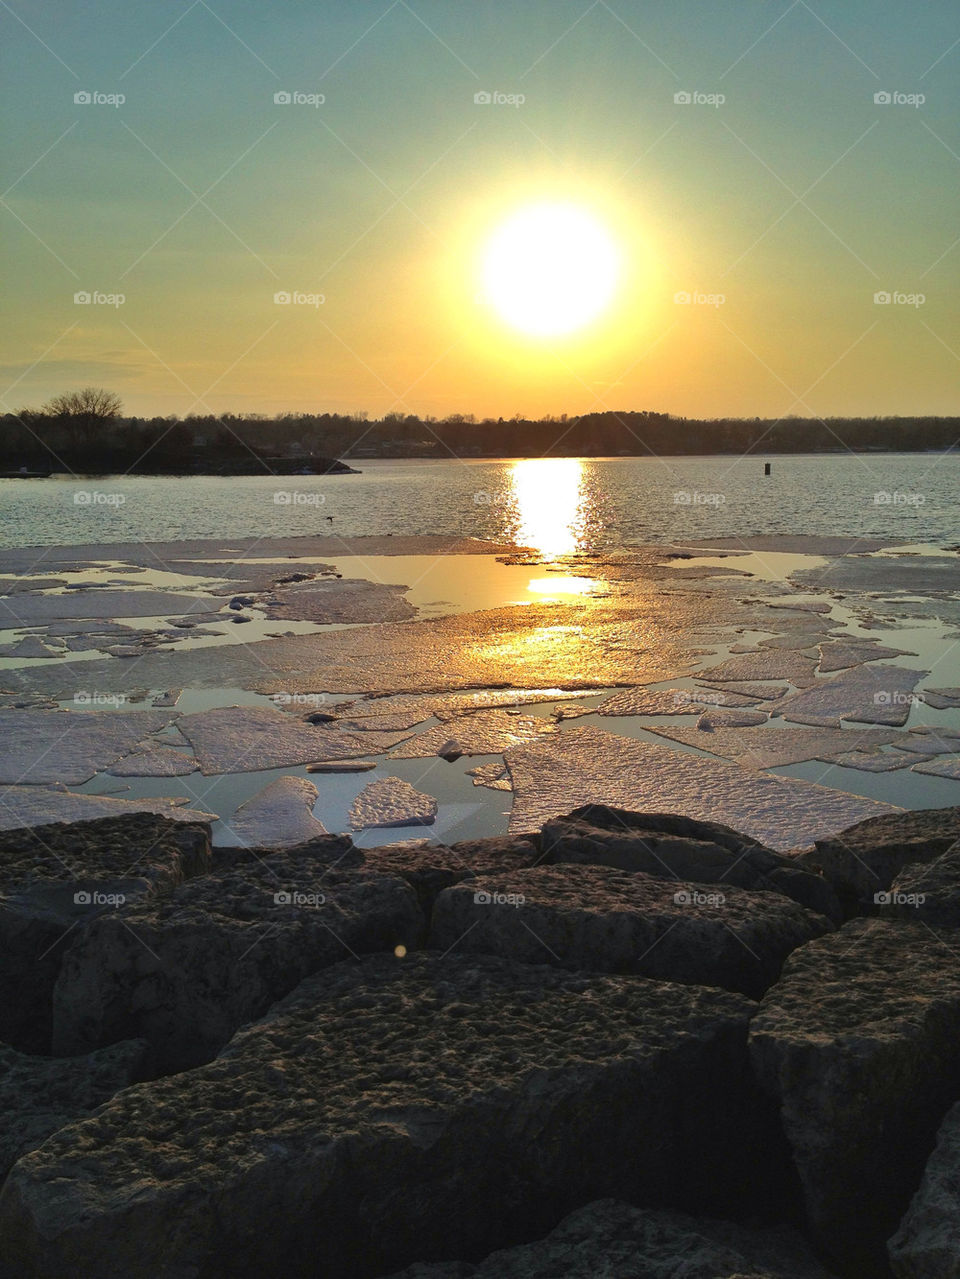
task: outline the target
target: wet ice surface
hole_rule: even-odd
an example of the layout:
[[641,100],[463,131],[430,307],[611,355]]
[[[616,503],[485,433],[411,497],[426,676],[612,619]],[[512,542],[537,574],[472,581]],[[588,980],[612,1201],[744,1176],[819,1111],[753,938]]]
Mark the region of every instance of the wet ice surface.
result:
[[327,833],[326,828],[312,814],[318,795],[317,787],[306,778],[284,776],[269,784],[239,806],[229,821],[227,835],[222,834],[218,841],[221,845],[232,842],[248,847],[264,847],[299,844]]
[[[0,633],[0,741],[12,769],[7,781],[69,781],[79,795],[21,785],[1,814],[98,813],[97,804],[164,804],[174,775],[180,803],[220,815],[217,842],[235,843],[234,817],[296,831],[349,830],[360,816],[359,843],[382,842],[391,829],[366,822],[385,815],[401,834],[451,840],[501,832],[552,802],[565,812],[580,801],[575,778],[632,806],[671,803],[692,812],[697,797],[676,778],[695,777],[714,818],[757,833],[760,798],[776,806],[769,837],[797,843],[811,827],[810,808],[836,830],[873,801],[918,807],[960,803],[958,661],[946,628],[960,617],[958,556],[933,548],[797,539],[680,550],[650,546],[549,559],[524,551],[501,564],[484,544],[380,538],[349,547],[335,538],[52,551],[46,577],[25,551],[0,554],[8,608],[38,607],[45,619]],[[299,787],[310,763],[334,768],[360,759],[374,762],[370,773],[311,773],[317,797]],[[566,742],[598,710],[592,756]],[[11,719],[9,714],[39,716],[36,740]],[[527,772],[517,795],[504,755]],[[540,757],[556,765],[556,779],[534,776]],[[120,776],[124,800],[104,796]],[[451,744],[462,757],[449,762],[437,752]],[[50,698],[71,709],[56,720]],[[931,728],[927,743],[905,731]],[[114,646],[132,657],[103,657]]]

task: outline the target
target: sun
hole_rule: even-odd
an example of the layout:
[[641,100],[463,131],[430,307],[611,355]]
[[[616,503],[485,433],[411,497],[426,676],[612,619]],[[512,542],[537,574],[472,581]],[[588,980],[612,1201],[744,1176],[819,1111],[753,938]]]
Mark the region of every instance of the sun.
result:
[[497,228],[485,246],[482,263],[483,298],[508,326],[534,337],[548,337],[568,334],[593,322],[610,306],[621,275],[621,254],[605,226],[590,212],[574,204],[544,203],[522,207]]

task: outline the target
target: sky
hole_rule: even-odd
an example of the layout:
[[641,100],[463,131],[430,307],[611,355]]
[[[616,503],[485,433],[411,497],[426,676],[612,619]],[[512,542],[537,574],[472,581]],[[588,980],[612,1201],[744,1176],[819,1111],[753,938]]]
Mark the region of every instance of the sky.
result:
[[[647,409],[689,416],[957,414],[960,365],[960,10],[952,0],[897,4],[887,0],[629,0],[313,2],[305,0],[0,1],[2,299],[0,303],[0,405],[11,412],[80,385],[108,386],[134,414],[346,412],[523,416]],[[578,209],[616,250],[616,282],[607,307],[580,328],[548,335],[518,329],[488,289],[482,269],[490,239],[519,211],[560,207]],[[557,252],[556,288],[575,287],[585,248],[576,235]]]

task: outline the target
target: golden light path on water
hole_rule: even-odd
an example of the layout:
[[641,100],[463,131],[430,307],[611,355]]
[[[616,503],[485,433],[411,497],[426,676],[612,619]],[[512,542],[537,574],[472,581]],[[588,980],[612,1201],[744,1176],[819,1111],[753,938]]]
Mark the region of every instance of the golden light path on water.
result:
[[[518,460],[513,466],[510,476],[518,519],[516,540],[520,545],[532,547],[543,556],[555,558],[572,554],[581,549],[582,536],[588,499],[585,492],[583,465],[577,458]],[[594,579],[570,574],[531,579],[527,589],[534,594],[549,596],[572,596],[589,594],[598,584]]]
[[545,556],[561,556],[574,553],[579,547],[578,527],[582,524],[583,484],[583,467],[579,459],[557,458],[519,460],[513,464],[510,478],[519,519],[516,541],[521,545],[533,547]]

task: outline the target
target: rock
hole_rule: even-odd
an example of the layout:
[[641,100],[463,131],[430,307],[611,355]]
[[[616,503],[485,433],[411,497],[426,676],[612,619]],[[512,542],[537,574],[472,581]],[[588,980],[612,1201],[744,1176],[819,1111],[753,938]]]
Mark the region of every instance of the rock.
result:
[[740,995],[629,978],[580,975],[493,959],[418,955],[346,962],[307,980],[260,1021],[240,1031],[217,1060],[182,1075],[128,1088],[86,1121],[62,1129],[15,1166],[0,1197],[0,1239],[9,1273],[20,1275],[155,1276],[221,1275],[244,1279],[275,1273],[278,1255],[288,1279],[325,1275],[338,1279],[371,1279],[425,1257],[475,1256],[546,1233],[575,1207],[615,1192],[635,1202],[694,1205],[695,1212],[750,1211],[772,1194],[782,1168],[770,1150],[773,1126],[748,1068],[745,1033],[753,1005]]
[[912,863],[903,868],[894,879],[888,891],[874,894],[874,902],[882,917],[896,917],[925,924],[936,929],[960,929],[960,840],[956,846],[929,862]]
[[0,1186],[12,1167],[22,1155],[37,1148],[55,1131],[87,1115],[142,1075],[149,1048],[144,1041],[127,1041],[82,1057],[59,1059],[25,1055],[6,1045],[0,1043]]
[[149,814],[135,813],[125,817],[3,831],[0,838],[0,1040],[26,1053],[45,1053],[50,1051],[52,995],[65,951],[105,912],[123,917],[137,902],[153,899],[207,868],[211,857],[209,827],[176,822]]
[[885,1243],[901,1219],[920,1178],[942,1116],[960,1089],[960,962],[953,948],[926,926],[875,920],[854,920],[835,933],[807,944],[787,959],[780,981],[768,992],[750,1029],[751,1058],[759,1081],[780,1104],[783,1125],[801,1181],[809,1224],[817,1241],[845,1275],[884,1275]]
[[726,1221],[699,1218],[655,1209],[640,1209],[613,1199],[597,1201],[572,1213],[543,1240],[494,1253],[478,1264],[460,1262],[413,1265],[391,1279],[631,1279],[746,1279],[830,1279],[802,1238],[788,1229],[751,1229]]
[[260,1016],[304,978],[352,956],[419,945],[426,927],[413,890],[401,879],[356,868],[358,856],[348,838],[331,837],[291,850],[258,855],[238,850],[218,854],[213,871],[182,886],[163,902],[133,910],[123,919],[102,917],[66,953],[54,998],[53,1041],[55,1053],[74,1055],[134,1034],[152,1043],[159,1071],[184,1070],[211,1059],[240,1026]]
[[773,852],[755,840],[718,823],[699,821],[675,814],[639,813],[592,803],[543,825],[541,840],[545,861],[601,864],[657,876],[705,884],[723,883],[753,891],[778,892],[837,923],[842,917],[839,903],[827,882],[811,868],[798,865],[797,859]]
[[350,826],[356,830],[369,828],[414,825],[429,825],[435,821],[438,811],[438,801],[431,796],[418,791],[409,783],[398,777],[383,777],[371,782],[354,801],[349,812]]
[[439,757],[447,762],[453,762],[460,758],[466,753],[461,744],[455,739],[447,739],[438,749],[436,753]]
[[443,890],[435,903],[429,945],[445,952],[455,947],[459,953],[493,953],[527,963],[548,963],[584,971],[630,973],[658,979],[726,988],[758,998],[777,977],[789,952],[830,929],[830,922],[777,893],[755,893],[723,885],[688,883],[594,865],[562,865],[523,870],[504,875],[487,875]]
[[949,1111],[940,1128],[935,1149],[926,1166],[922,1181],[896,1234],[888,1241],[888,1254],[896,1279],[958,1279],[960,1275],[960,1150],[960,1102]]
[[399,875],[414,888],[425,915],[429,918],[438,894],[453,884],[486,876],[507,874],[533,866],[542,860],[536,839],[505,836],[458,842],[449,846],[425,842],[411,849],[409,842],[395,843],[363,850],[363,863],[369,870],[384,874]]
[[872,905],[875,894],[889,889],[894,879],[903,868],[914,863],[930,862],[951,850],[960,838],[960,807],[901,812],[868,819],[848,828],[836,836],[815,841],[813,850],[799,854],[797,860],[800,864],[821,874],[830,882],[850,914]]

